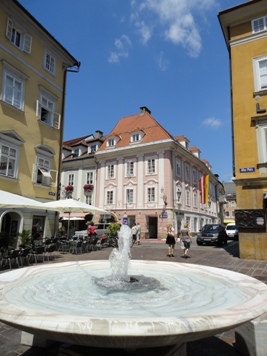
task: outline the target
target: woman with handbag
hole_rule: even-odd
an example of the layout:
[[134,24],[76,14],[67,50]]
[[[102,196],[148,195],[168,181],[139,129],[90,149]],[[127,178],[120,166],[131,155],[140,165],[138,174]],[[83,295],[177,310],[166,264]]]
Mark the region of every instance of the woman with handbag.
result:
[[192,242],[192,238],[190,232],[188,228],[188,223],[185,223],[184,227],[181,231],[181,237],[180,241],[181,243],[181,247],[184,251],[184,255],[181,257],[185,258],[189,258],[188,254],[189,248],[190,250],[190,245]]

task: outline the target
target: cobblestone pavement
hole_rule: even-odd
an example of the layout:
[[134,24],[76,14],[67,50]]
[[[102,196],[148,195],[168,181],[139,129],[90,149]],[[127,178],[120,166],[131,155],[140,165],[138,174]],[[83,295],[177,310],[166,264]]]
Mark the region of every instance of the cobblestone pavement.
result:
[[[156,260],[195,264],[217,267],[245,274],[253,277],[267,284],[267,262],[251,260],[243,260],[239,259],[238,242],[234,241],[228,243],[226,247],[220,248],[213,246],[197,246],[194,240],[190,252],[190,258],[186,259],[181,258],[183,251],[176,247],[175,253],[175,257],[171,258],[167,256],[167,247],[164,241],[152,240],[142,240],[140,245],[134,245],[131,251],[132,260]],[[59,348],[63,346],[56,343],[47,349],[31,348],[20,344],[21,331],[4,324],[0,322],[0,356],[15,356],[19,355],[30,356],[50,356],[59,355]],[[188,356],[235,356],[240,355],[235,348],[235,337],[234,330],[230,330],[221,334],[201,340],[187,343],[187,352]],[[89,253],[77,254],[62,253],[57,251],[54,254],[53,259],[48,262],[43,263],[54,263],[79,260],[107,260],[112,248],[105,248],[98,251],[93,251]],[[100,351],[104,355],[108,355],[114,352],[118,356],[126,354],[120,350],[104,350],[91,350],[90,355],[96,354]],[[155,351],[149,349],[138,352],[138,355],[155,356]],[[10,270],[7,268],[1,268],[0,273],[5,273]],[[81,354],[88,355],[87,351]]]

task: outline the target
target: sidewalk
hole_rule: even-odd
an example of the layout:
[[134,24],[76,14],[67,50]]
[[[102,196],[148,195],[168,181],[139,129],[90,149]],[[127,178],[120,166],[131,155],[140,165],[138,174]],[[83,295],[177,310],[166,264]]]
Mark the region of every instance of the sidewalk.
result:
[[[240,260],[238,256],[238,242],[229,242],[227,247],[219,248],[212,246],[197,246],[194,240],[190,252],[190,258],[186,259],[182,259],[182,251],[176,245],[175,257],[171,258],[167,256],[167,246],[164,241],[141,240],[141,245],[134,245],[131,250],[132,260],[159,260],[203,265],[221,268],[245,274],[253,277],[267,284],[267,262],[250,260]],[[187,352],[188,356],[234,356],[241,355],[235,349],[234,345],[235,341],[234,329],[219,335],[205,339],[188,343],[187,346]],[[50,356],[58,355],[60,344],[55,344],[48,349],[30,348],[20,344],[20,339],[21,331],[0,323],[0,356],[15,356],[19,355],[30,356]],[[112,248],[105,248],[99,251],[75,255],[66,253],[55,252],[54,259],[48,263],[82,260],[107,260]],[[99,351],[103,354],[111,354],[110,350],[104,349]],[[116,356],[125,355],[120,350],[116,350]],[[154,356],[148,350],[143,354],[147,356]],[[1,269],[0,273],[6,273],[10,269]]]

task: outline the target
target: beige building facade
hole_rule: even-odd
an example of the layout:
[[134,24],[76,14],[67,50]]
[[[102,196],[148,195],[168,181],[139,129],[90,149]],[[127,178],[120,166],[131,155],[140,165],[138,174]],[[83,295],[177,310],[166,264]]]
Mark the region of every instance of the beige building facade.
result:
[[[15,0],[1,0],[0,5],[0,148],[0,189],[43,202],[57,199],[59,194],[59,187],[64,119],[64,102],[66,87],[66,75],[70,68],[78,71],[80,64],[73,56],[42,27],[40,23]],[[51,213],[22,211],[21,209],[0,211],[0,233],[14,235],[24,229],[32,231],[37,222],[41,222],[43,235],[50,236],[54,233],[55,214]]]
[[267,186],[267,21],[267,2],[263,0],[253,0],[220,12],[219,19],[229,53],[230,63],[231,83],[233,150],[233,173],[235,178],[237,205],[235,212],[235,217],[239,230],[240,257],[247,259],[267,260],[267,234],[266,230]]

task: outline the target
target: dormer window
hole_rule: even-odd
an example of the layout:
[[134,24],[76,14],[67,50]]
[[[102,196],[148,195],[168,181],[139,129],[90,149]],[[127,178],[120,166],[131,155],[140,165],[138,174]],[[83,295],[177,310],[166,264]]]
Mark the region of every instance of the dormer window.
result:
[[111,138],[107,140],[107,147],[114,147],[116,145],[116,141],[115,138]]
[[95,146],[97,145],[91,145],[90,148],[90,153],[92,153],[96,152],[97,147]]
[[133,143],[141,141],[141,139],[142,137],[140,132],[136,132],[132,134],[131,137],[131,142]]
[[77,156],[79,156],[79,149],[74,149],[73,154]]

